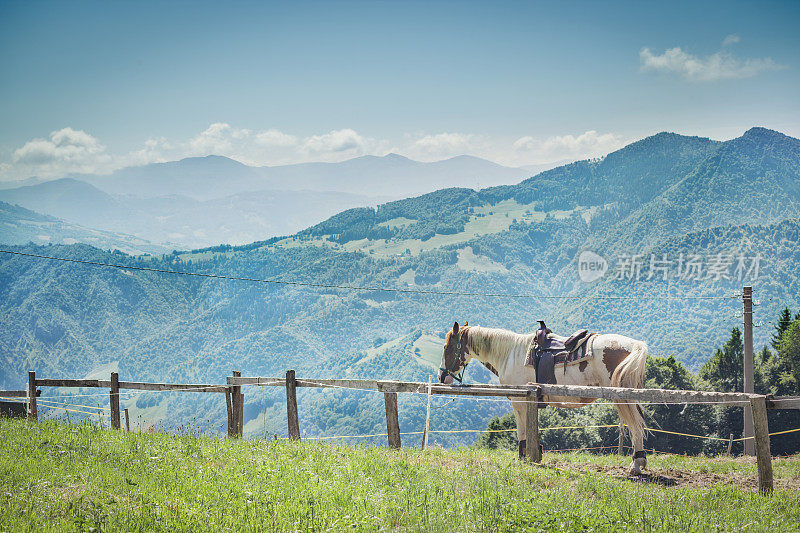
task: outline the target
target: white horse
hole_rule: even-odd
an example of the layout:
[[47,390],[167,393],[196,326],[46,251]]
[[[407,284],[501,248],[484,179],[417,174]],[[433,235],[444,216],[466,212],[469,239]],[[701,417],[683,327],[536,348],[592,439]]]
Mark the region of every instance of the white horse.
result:
[[[502,385],[524,385],[537,382],[534,368],[525,364],[529,347],[534,338],[534,334],[524,335],[505,330],[464,325],[461,329],[456,321],[452,330],[447,334],[439,377],[440,383],[449,384],[453,382],[453,377],[464,369],[471,359],[476,359],[499,378]],[[555,373],[558,384],[641,388],[644,382],[646,361],[648,349],[644,342],[615,334],[599,334],[593,337],[590,348],[592,356],[576,364],[566,365],[566,369],[558,368]],[[640,474],[647,464],[643,443],[646,426],[640,406],[636,402],[620,401],[615,402],[621,421],[626,424],[633,444],[634,456],[629,468],[632,474]],[[525,456],[526,412],[526,403],[509,397],[516,419],[520,458]],[[574,398],[550,396],[545,395],[542,401],[555,404],[560,407],[575,408],[589,404],[598,398]]]

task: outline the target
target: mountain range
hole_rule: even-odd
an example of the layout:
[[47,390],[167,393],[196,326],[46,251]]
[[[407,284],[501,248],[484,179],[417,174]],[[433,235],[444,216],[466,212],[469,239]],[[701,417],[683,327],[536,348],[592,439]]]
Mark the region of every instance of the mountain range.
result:
[[[287,237],[277,237],[240,246],[223,245],[163,255],[133,256],[83,245],[21,246],[16,249],[45,255],[190,272],[317,284],[328,288],[254,283],[95,267],[0,254],[0,313],[5,327],[0,332],[0,385],[19,388],[27,369],[48,376],[81,376],[114,364],[125,378],[218,383],[234,369],[249,375],[281,375],[290,367],[300,376],[427,380],[439,365],[441,336],[456,321],[530,332],[539,319],[561,334],[581,328],[623,334],[647,341],[654,356],[674,355],[692,369],[700,366],[740,323],[741,302],[734,291],[749,283],[760,305],[756,307],[756,349],[769,341],[769,322],[783,307],[800,308],[800,140],[763,128],[752,128],[738,138],[723,142],[665,133],[643,139],[599,159],[577,162],[548,170],[519,183],[475,190],[464,187],[443,189],[416,197],[346,210]],[[366,393],[302,390],[301,420],[311,434],[336,431],[367,432],[383,425],[380,400]],[[125,404],[138,416],[173,422],[203,409],[211,420],[224,421],[224,405],[209,399],[142,396]],[[284,433],[285,404],[277,392],[259,391],[247,397],[246,431]],[[462,399],[433,419],[453,430],[481,427],[499,410]],[[578,257],[589,251],[607,262],[608,271],[594,282],[581,281]],[[415,398],[401,402],[401,430],[417,431],[425,410]],[[334,285],[488,294],[484,297],[338,289]],[[483,382],[491,377],[480,365],[469,365],[468,379]]]
[[[209,156],[121,169],[109,175],[72,175],[65,178],[43,182],[35,178],[23,181],[20,186],[0,189],[0,200],[77,224],[109,232],[122,232],[173,249],[189,249],[220,244],[244,244],[278,235],[289,235],[351,207],[376,205],[389,199],[410,196],[454,185],[472,187],[517,181],[528,174],[525,170],[506,167],[475,157],[462,156],[431,163],[417,162],[394,153],[383,157],[365,156],[338,163],[315,163],[270,167],[252,167],[222,156]],[[0,232],[0,243],[10,241]]]

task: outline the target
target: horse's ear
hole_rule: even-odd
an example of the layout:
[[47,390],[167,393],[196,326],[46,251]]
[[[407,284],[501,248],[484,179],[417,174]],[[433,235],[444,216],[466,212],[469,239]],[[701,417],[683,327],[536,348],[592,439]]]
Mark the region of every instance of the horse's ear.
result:
[[457,334],[459,329],[459,325],[457,321],[454,324],[453,329],[453,333],[456,334]]
[[465,320],[464,327],[467,327],[468,325],[468,321],[466,321]]

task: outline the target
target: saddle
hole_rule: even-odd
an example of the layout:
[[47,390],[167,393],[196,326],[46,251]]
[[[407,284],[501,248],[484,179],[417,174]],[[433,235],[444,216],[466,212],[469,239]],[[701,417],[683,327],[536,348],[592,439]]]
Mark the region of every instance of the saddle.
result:
[[525,365],[535,367],[536,382],[544,384],[556,384],[555,365],[562,365],[565,373],[567,366],[579,363],[592,357],[591,342],[596,333],[590,333],[585,329],[577,331],[567,338],[556,335],[547,327],[543,321],[539,321],[540,327],[537,331],[528,349]]

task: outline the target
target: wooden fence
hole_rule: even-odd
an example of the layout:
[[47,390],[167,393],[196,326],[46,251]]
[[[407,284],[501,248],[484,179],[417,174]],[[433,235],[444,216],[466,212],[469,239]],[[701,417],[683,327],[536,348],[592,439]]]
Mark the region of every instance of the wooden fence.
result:
[[[754,422],[754,435],[760,491],[767,492],[774,490],[767,413],[771,409],[800,409],[800,397],[776,397],[747,393],[728,393],[697,391],[534,384],[523,386],[493,385],[450,385],[382,380],[331,379],[297,379],[294,370],[289,370],[284,378],[256,377],[243,377],[235,370],[225,385],[213,384],[180,384],[119,381],[117,373],[112,373],[109,381],[89,379],[38,379],[33,371],[29,372],[27,391],[14,391],[14,396],[26,397],[28,418],[34,420],[38,418],[37,399],[41,387],[65,387],[110,388],[111,427],[118,430],[121,426],[119,396],[121,390],[221,393],[225,395],[228,422],[227,429],[229,437],[237,438],[243,436],[244,386],[276,386],[285,388],[287,400],[288,435],[290,439],[301,439],[296,391],[298,387],[374,390],[384,394],[388,441],[391,448],[401,448],[397,393],[407,393],[457,396],[502,397],[527,402],[526,417],[526,456],[532,462],[540,462],[538,403],[539,394],[572,398],[597,398],[620,401],[670,403],[729,403],[751,409]],[[126,410],[126,428],[130,429]]]

